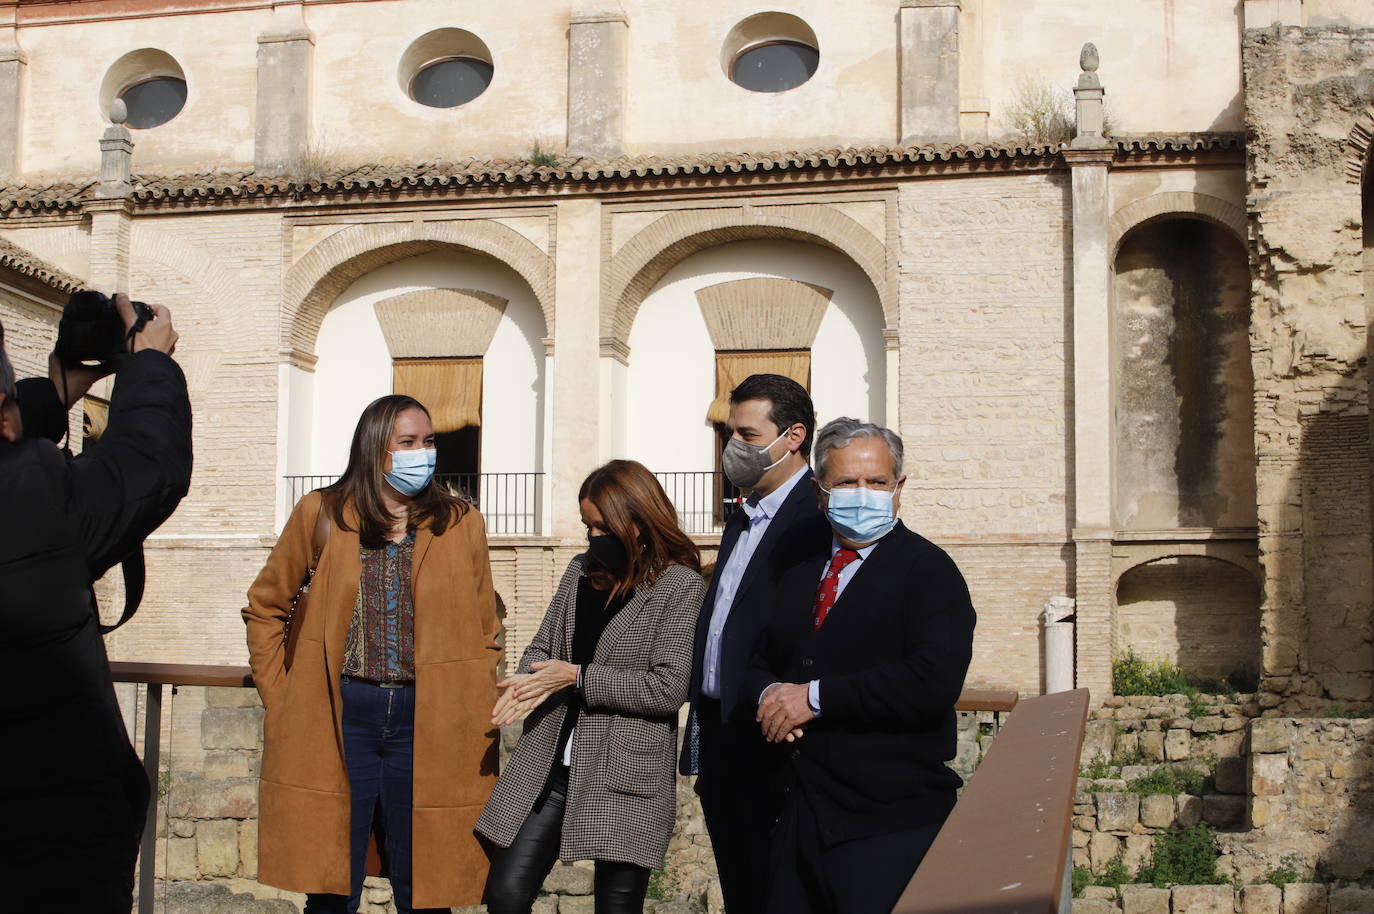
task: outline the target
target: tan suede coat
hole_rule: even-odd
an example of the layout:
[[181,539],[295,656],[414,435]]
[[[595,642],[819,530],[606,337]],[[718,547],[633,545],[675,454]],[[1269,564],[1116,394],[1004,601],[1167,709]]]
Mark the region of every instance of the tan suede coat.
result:
[[[361,575],[359,535],[335,526],[320,559],[307,612],[303,613],[292,670],[285,673],[282,637],[290,603],[309,566],[312,534],[322,496],[312,491],[296,506],[276,546],[250,589],[244,615],[253,674],[267,713],[260,785],[259,880],[292,891],[348,894],[350,887],[349,837],[350,793],[342,747],[340,681],[345,643]],[[416,531],[412,575],[415,610],[416,692],[413,798],[413,904],[418,908],[478,905],[487,875],[488,857],[472,829],[498,777],[497,731],[490,722],[501,650],[483,519],[474,509],[436,538],[427,527]],[[356,516],[346,510],[347,525],[356,528]]]

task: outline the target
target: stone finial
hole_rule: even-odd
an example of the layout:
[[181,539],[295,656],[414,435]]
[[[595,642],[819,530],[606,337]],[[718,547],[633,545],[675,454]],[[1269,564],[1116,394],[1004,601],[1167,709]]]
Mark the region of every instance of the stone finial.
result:
[[127,117],[127,104],[117,97],[111,104],[109,114],[111,125],[104,132],[99,142],[101,153],[101,167],[100,182],[96,190],[97,198],[108,199],[128,197],[131,192],[132,154],[134,146],[131,132],[125,124]]
[[1079,62],[1081,70],[1074,92],[1075,100],[1075,137],[1071,144],[1073,148],[1104,148],[1109,145],[1104,135],[1105,118],[1103,101],[1105,93],[1097,72],[1101,60],[1095,45],[1090,42],[1083,45]]
[[1081,70],[1085,72],[1094,73],[1098,70],[1100,63],[1099,51],[1093,43],[1089,42],[1084,44],[1081,50],[1079,63]]

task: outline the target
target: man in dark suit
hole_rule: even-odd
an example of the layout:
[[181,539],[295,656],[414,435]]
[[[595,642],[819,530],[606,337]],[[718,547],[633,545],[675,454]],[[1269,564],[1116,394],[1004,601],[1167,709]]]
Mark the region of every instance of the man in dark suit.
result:
[[748,496],[726,525],[696,632],[690,716],[683,747],[682,773],[698,774],[697,785],[729,914],[758,914],[763,896],[768,834],[777,813],[765,763],[768,752],[754,718],[757,695],[741,691],[741,683],[760,633],[768,620],[777,573],[801,555],[828,542],[829,530],[815,503],[808,460],[815,425],[813,405],[804,387],[787,377],[756,373],[731,391],[728,425],[732,435],[721,456],[725,475]]
[[[76,457],[63,454],[54,443],[67,427],[67,411],[108,368],[71,366],[47,379],[15,381],[0,338],[0,533],[0,666],[15,685],[0,696],[0,727],[7,749],[0,761],[0,791],[7,822],[0,837],[0,877],[19,894],[6,899],[13,911],[129,914],[135,863],[150,787],[128,737],[115,696],[92,594],[91,582],[139,547],[142,540],[167,518],[188,489],[191,467],[191,414],[183,372],[169,355],[177,338],[166,309],[154,305],[155,318],[129,339],[130,354],[117,369],[107,426],[101,440]],[[116,301],[128,328],[135,314],[126,296]]]
[[889,914],[952,807],[960,780],[944,763],[955,756],[956,706],[970,659],[975,616],[963,577],[948,555],[895,519],[903,484],[901,439],[888,430],[849,418],[828,423],[816,437],[817,495],[835,536],[830,544],[784,573],[776,588],[774,612],[750,666],[743,690],[759,700],[757,718],[764,736],[781,756],[779,778],[784,797],[769,861],[766,914]]

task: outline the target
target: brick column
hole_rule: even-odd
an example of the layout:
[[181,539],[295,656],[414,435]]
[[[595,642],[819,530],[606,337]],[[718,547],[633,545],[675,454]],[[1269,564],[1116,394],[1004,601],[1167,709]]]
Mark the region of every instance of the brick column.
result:
[[93,287],[108,294],[129,291],[129,253],[131,230],[131,180],[133,143],[130,131],[123,125],[127,115],[125,103],[117,98],[112,105],[110,114],[111,126],[105,130],[99,143],[101,151],[101,173],[94,199],[85,204],[85,212],[91,216],[90,262],[90,280]]
[[12,179],[22,172],[21,158],[24,106],[24,89],[28,57],[19,45],[13,21],[16,3],[11,0],[0,4],[0,181]]
[[900,66],[900,137],[903,144],[940,140],[957,142],[960,134],[959,115],[959,32],[960,0],[902,0],[899,16]]
[[569,29],[567,143],[569,154],[608,158],[620,157],[624,150],[624,116],[627,74],[626,56],[629,38],[628,17],[621,9],[574,12]]
[[310,142],[311,73],[315,35],[305,26],[299,6],[282,7],[273,24],[258,37],[256,120],[254,167],[258,172],[279,174],[296,169]]
[[1115,596],[1111,568],[1111,542],[1114,526],[1114,460],[1112,346],[1111,325],[1108,170],[1114,151],[1102,136],[1101,85],[1096,75],[1097,53],[1093,45],[1085,45],[1080,60],[1083,71],[1076,90],[1078,134],[1072,148],[1063,152],[1072,174],[1074,413],[1074,446],[1073,479],[1077,615],[1077,686],[1089,688],[1098,702],[1110,694],[1110,662],[1115,640]]

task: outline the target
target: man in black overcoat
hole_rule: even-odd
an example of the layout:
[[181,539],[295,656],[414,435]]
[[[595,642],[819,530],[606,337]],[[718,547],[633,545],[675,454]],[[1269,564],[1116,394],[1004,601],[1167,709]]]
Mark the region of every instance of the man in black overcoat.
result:
[[[0,634],[0,663],[7,685],[0,693],[0,732],[5,736],[0,759],[0,880],[5,884],[7,908],[17,911],[129,914],[132,901],[133,874],[150,788],[127,735],[115,697],[93,597],[92,582],[133,552],[172,512],[188,489],[191,470],[191,415],[184,375],[169,354],[177,339],[167,310],[154,306],[155,317],[127,343],[132,352],[117,369],[106,428],[99,442],[73,458],[55,446],[67,426],[67,411],[107,369],[69,368],[64,375],[54,363],[53,379],[16,381],[0,336]],[[134,321],[126,296],[117,301],[127,328]]]
[[821,550],[784,572],[776,588],[774,613],[750,665],[744,688],[759,701],[756,719],[780,761],[779,778],[784,798],[772,839],[765,914],[889,914],[954,804],[960,779],[944,764],[955,755],[957,701],[970,660],[975,616],[963,577],[949,555],[896,520],[903,483],[901,440],[889,430],[851,419],[837,419],[818,432],[816,446],[817,496],[835,535]]
[[764,893],[769,832],[776,816],[776,797],[771,788],[767,749],[754,718],[757,699],[740,688],[759,635],[769,619],[779,571],[829,540],[829,529],[816,505],[808,460],[815,426],[814,409],[806,389],[792,379],[774,374],[754,374],[731,391],[727,425],[731,436],[722,454],[722,469],[746,497],[727,523],[698,623],[690,697],[691,713],[684,738],[681,771],[695,775],[728,914],[758,914]]

